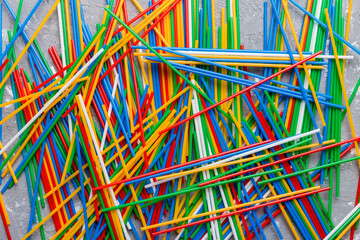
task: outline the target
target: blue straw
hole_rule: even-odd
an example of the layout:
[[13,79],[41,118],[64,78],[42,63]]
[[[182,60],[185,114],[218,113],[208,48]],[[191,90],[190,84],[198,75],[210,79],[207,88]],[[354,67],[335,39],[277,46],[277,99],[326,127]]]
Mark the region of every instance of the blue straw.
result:
[[81,157],[80,146],[80,142],[78,138],[78,133],[79,132],[75,131],[75,140],[76,144],[77,152],[78,165],[80,182],[81,190],[80,198],[82,203],[83,209],[84,221],[85,225],[86,237],[89,238],[90,238],[90,236],[88,224],[87,210],[86,203],[85,191],[84,186],[83,175]]
[[[30,217],[28,227],[28,232],[31,230],[32,226],[32,222],[34,217],[35,209],[35,205],[37,198],[40,181],[41,172],[44,158],[44,154],[46,146],[46,142],[44,141],[42,144],[41,152],[40,157],[38,169],[37,173],[35,186],[34,189],[34,193],[32,198],[31,207]],[[28,240],[31,238],[29,237],[26,239]]]
[[[318,129],[318,127],[310,104],[307,96],[305,93],[305,89],[302,82],[300,74],[297,67],[293,69],[294,70],[298,80],[299,86],[300,84],[302,94],[308,110],[308,112],[313,123],[315,129]],[[273,0],[270,0],[273,7],[273,11],[275,11],[275,15],[284,40],[286,46],[288,50],[289,56],[293,64],[295,64],[295,61],[292,54],[290,45],[286,36],[286,33],[283,27],[277,11]],[[321,136],[319,132],[316,134],[320,144],[323,142]]]

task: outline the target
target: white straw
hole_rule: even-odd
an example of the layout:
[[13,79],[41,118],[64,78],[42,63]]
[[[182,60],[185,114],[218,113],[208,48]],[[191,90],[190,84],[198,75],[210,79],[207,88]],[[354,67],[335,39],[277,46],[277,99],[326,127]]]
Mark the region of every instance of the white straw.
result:
[[[114,75],[115,73],[115,78],[113,86],[112,93],[111,97],[114,99],[116,93],[117,87],[119,81],[119,77],[116,71],[113,68]],[[104,129],[103,133],[100,148],[102,152],[103,149],[105,144],[106,136],[108,131],[108,127],[109,127],[107,120],[104,127]],[[113,107],[112,102],[111,100],[110,103],[108,111],[108,115],[110,118],[112,111]],[[112,60],[110,57],[110,61]],[[112,62],[111,64],[113,64]]]
[[192,19],[192,2],[194,1],[190,0],[186,0],[188,1],[188,21],[189,25],[188,23],[189,30],[188,28],[189,33],[188,31],[189,39],[189,48],[190,48],[194,47],[192,45],[193,38],[192,33],[192,24],[193,26]]
[[[199,116],[194,119],[196,136],[198,141],[199,147],[199,154],[201,158],[205,157],[206,155],[205,145],[203,137],[203,131],[201,123],[200,116]],[[207,210],[212,211],[216,209],[215,207],[214,198],[214,197],[212,189],[206,188],[205,193],[207,204],[207,206],[210,208]],[[198,112],[199,112],[198,103],[197,97],[195,91],[193,91],[192,107],[194,114]],[[218,230],[218,226],[217,228],[212,220],[210,223],[213,236],[215,240],[218,239],[220,240],[220,234]],[[202,174],[205,181],[209,178],[210,178],[210,174],[208,170],[207,170],[202,172]],[[211,216],[212,218],[216,215],[212,214]],[[194,83],[194,80],[191,81]]]
[[[301,102],[299,113],[298,122],[296,132],[296,134],[300,133],[302,129],[304,117],[305,109],[305,102],[303,99]],[[310,51],[312,51],[313,52],[315,48],[316,38],[318,30],[318,23],[315,23],[313,29],[312,33],[312,37],[310,45]],[[322,5],[322,0],[319,0],[317,3],[315,16],[316,16],[318,19],[320,15],[321,3]],[[305,75],[304,88],[307,89],[308,89],[309,83],[307,78]],[[309,76],[311,73],[311,69],[309,69]]]
[[[61,58],[62,62],[62,66],[64,67],[66,66],[66,62],[65,55],[66,57],[65,51],[64,42],[63,27],[61,19],[62,21],[62,15],[60,6],[60,2],[57,6],[58,20],[59,25],[60,39],[60,43],[62,56]],[[67,72],[65,69],[64,73],[66,76],[66,72]]]
[[[288,54],[266,53],[261,53],[241,52],[223,52],[213,51],[215,52],[209,51],[187,51],[179,50],[176,52],[182,53],[196,55],[205,55],[226,56],[244,56],[265,57],[289,57],[289,55]],[[314,57],[314,58],[319,59],[335,59],[335,55],[319,55]],[[343,59],[350,60],[354,58],[353,56],[345,55],[338,55],[339,59]],[[300,54],[293,54],[294,58],[300,58]],[[310,56],[310,54],[303,54],[305,58],[306,57]]]

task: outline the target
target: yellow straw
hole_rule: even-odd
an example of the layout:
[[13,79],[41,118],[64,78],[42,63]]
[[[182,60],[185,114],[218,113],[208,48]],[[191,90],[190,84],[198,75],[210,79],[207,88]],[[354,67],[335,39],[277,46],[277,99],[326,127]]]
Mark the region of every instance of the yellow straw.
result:
[[6,224],[9,225],[10,225],[10,221],[6,210],[3,198],[1,192],[0,193],[0,201],[1,207],[4,211],[3,210],[6,221]]

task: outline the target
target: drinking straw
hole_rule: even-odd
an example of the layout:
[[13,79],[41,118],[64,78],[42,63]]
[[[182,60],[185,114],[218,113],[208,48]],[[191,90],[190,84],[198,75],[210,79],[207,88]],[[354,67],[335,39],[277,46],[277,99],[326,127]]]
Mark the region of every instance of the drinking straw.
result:
[[[63,67],[67,65],[66,62],[65,41],[64,43],[64,31],[62,21],[63,17],[62,16],[61,7],[61,3],[58,3],[57,8],[58,23],[59,27],[59,35],[60,39],[61,55],[62,55],[61,62]],[[66,72],[65,73],[66,75]]]
[[[169,47],[160,47],[152,47],[156,50],[159,50],[160,48],[186,54],[193,56],[203,56],[206,58],[211,58],[215,56],[220,56],[226,59],[232,58],[239,59],[275,59],[279,58],[284,60],[285,59],[291,59],[287,53],[289,51],[279,51],[265,50],[263,51],[247,49],[221,49],[193,48]],[[317,59],[335,59],[334,55],[322,54],[313,58]],[[339,55],[340,60],[341,59],[351,60],[355,58],[350,55]],[[152,56],[155,54],[148,52],[143,53],[136,53],[136,55],[141,56]],[[295,51],[291,51],[291,52],[296,60],[300,60],[300,55]],[[144,46],[133,46],[133,49],[140,49],[144,50],[147,48]],[[313,53],[308,51],[303,51],[303,55],[307,57]],[[167,54],[165,52],[163,56],[175,56],[172,54]],[[314,62],[312,59],[310,62]]]
[[[233,82],[250,86],[253,82],[245,79],[233,77],[218,73],[209,72],[205,70],[199,70],[198,68],[188,67],[190,66],[181,65],[177,63],[173,63],[173,65],[182,70],[184,70],[192,72],[198,72],[204,76],[215,77],[226,80],[226,81]],[[284,95],[291,96],[302,99],[302,94],[299,93],[295,91],[287,90],[283,88],[279,88],[272,86],[265,85],[261,85],[257,88],[262,89],[266,89],[272,92],[280,93]],[[319,102],[325,105],[343,109],[345,109],[345,107],[340,105],[337,105],[321,100]],[[281,85],[287,86],[289,84],[281,83]],[[311,98],[308,100],[313,101]],[[271,82],[275,82],[277,81],[273,81]]]
[[[266,50],[262,51],[246,49],[217,49],[195,48],[168,47],[152,47],[156,50],[160,49],[160,48],[174,51],[198,57],[210,58],[216,56],[220,56],[226,59],[230,58],[241,59],[290,59],[290,58],[286,51],[276,51]],[[335,59],[334,55],[322,54],[315,57],[315,59]],[[354,56],[344,55],[338,55],[339,59],[344,59],[349,60],[354,59]],[[134,55],[141,56],[152,56],[155,54],[149,53],[137,53]],[[300,55],[296,52],[292,51],[295,60],[300,60]],[[132,49],[146,49],[146,46],[133,46]],[[312,54],[312,52],[303,51],[303,56],[308,56]],[[168,54],[163,54],[163,56],[172,56],[174,55]],[[314,61],[309,61],[310,63]]]
[[[195,128],[197,139],[199,143],[199,154],[201,158],[205,157],[206,153],[205,146],[204,138],[202,134],[203,130],[202,126],[200,122],[200,118],[196,118],[198,119],[195,119]],[[209,210],[207,211],[212,211],[216,209],[214,201],[214,194],[213,189],[207,189],[206,187],[205,192],[206,200]],[[195,113],[199,111],[199,104],[198,99],[194,91],[193,94],[193,101],[192,99],[193,112]],[[217,238],[220,238],[220,234],[218,230],[215,225],[216,224],[212,222],[209,224],[212,224],[211,231],[212,229],[212,234],[217,236]],[[201,173],[204,181],[206,181],[210,176],[209,170]],[[203,167],[206,164],[202,164]],[[216,215],[210,215],[212,217]]]

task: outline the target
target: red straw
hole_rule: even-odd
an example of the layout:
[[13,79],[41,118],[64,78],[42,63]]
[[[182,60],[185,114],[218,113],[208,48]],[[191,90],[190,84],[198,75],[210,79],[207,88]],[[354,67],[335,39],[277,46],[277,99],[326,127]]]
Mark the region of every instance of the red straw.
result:
[[6,234],[8,239],[11,240],[12,238],[7,224],[6,221],[4,213],[4,208],[3,210],[2,206],[0,206],[0,213],[4,226]]
[[2,71],[5,66],[6,66],[9,61],[8,57],[6,60],[5,58],[5,60],[0,67],[0,71]]
[[[52,80],[56,78],[56,77],[60,75],[65,71],[71,67],[75,61],[73,61],[73,62],[69,64],[65,67],[63,68],[59,71],[43,82],[30,91],[30,93],[32,93],[37,92],[40,88],[44,86]],[[0,68],[1,70],[1,66]]]

